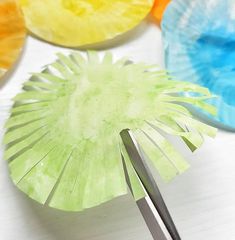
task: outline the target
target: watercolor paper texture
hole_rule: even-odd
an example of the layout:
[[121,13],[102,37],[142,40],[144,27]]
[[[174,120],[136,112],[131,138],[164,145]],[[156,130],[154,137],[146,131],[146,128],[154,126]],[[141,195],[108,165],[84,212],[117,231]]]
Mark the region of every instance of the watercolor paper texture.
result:
[[47,41],[64,46],[73,47],[102,42],[106,40],[111,39],[137,26],[146,16],[151,10],[154,0],[111,0],[113,1],[107,0],[20,0],[25,17],[27,26],[30,31],[39,37]]
[[[34,74],[24,85],[24,91],[14,98],[15,103],[11,111],[11,116],[6,124],[7,131],[4,138],[6,146],[5,157],[8,161],[12,180],[18,187],[30,197],[43,204],[48,204],[52,207],[69,211],[77,211],[95,206],[119,196],[127,193],[127,189],[120,152],[125,156],[119,134],[122,129],[128,128],[132,130],[137,140],[162,177],[167,181],[188,169],[188,164],[183,158],[158,130],[158,128],[169,134],[181,137],[189,147],[193,151],[203,143],[203,135],[215,136],[215,129],[194,119],[187,109],[177,103],[193,104],[214,114],[214,108],[204,103],[204,99],[212,97],[207,89],[188,83],[173,81],[168,77],[165,71],[160,71],[158,67],[141,64],[131,64],[126,58],[113,62],[111,53],[106,53],[102,59],[94,52],[90,52],[87,59],[83,57],[78,53],[74,52],[69,56],[58,54],[58,60],[44,69],[42,73]],[[133,171],[130,166],[128,172],[130,173],[134,191],[137,197],[141,195],[140,187]],[[186,98],[179,95],[175,95],[179,92],[194,92],[199,96]],[[127,166],[129,166],[128,160],[126,156]]]
[[16,1],[12,0],[0,0],[0,77],[9,69],[16,60],[20,52],[23,45],[26,33],[23,17],[20,9]]
[[152,14],[155,18],[157,20],[158,24],[160,24],[164,13],[167,6],[171,0],[155,0],[155,2],[152,10]]
[[235,36],[235,1],[231,0],[210,0],[206,1],[202,0],[176,0],[170,3],[165,13],[162,23],[162,28],[164,37],[166,66],[173,75],[179,79],[199,84],[208,88],[217,97],[207,101],[218,108],[218,115],[209,119],[223,127],[231,128],[235,129]]

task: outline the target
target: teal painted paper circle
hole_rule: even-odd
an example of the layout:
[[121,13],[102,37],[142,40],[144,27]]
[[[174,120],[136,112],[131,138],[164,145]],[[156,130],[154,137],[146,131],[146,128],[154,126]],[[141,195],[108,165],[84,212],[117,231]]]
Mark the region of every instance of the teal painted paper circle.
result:
[[195,110],[197,114],[205,118],[210,122],[220,127],[231,130],[235,130],[235,1],[231,0],[213,0],[208,1],[200,0],[175,0],[170,3],[165,12],[162,23],[162,28],[164,41],[165,61],[166,67],[169,71],[171,75],[175,76],[178,80],[189,81],[207,87],[216,97],[211,99],[207,101],[214,105],[218,110],[217,116],[211,116],[200,110]]

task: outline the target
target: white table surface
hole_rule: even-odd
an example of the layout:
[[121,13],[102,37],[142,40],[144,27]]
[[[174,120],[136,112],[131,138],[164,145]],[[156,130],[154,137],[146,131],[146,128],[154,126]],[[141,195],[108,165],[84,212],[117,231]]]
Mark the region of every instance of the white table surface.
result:
[[[235,134],[223,131],[219,131],[216,139],[206,139],[204,146],[193,155],[179,143],[179,147],[192,165],[190,170],[167,185],[157,178],[160,188],[183,240],[235,240]],[[6,162],[1,159],[3,150],[1,147],[0,156],[0,240],[148,240],[152,239],[144,222],[131,196],[129,195],[121,197],[96,208],[79,213],[67,213],[44,207],[29,199],[15,188],[9,179]],[[20,91],[22,83],[29,77],[29,73],[40,71],[40,67],[55,60],[55,52],[68,52],[68,49],[53,46],[33,38],[28,37],[24,51],[17,67],[1,81],[0,90],[0,138],[3,134],[3,126],[9,107],[9,99]],[[162,64],[162,54],[161,33],[157,26],[152,23],[145,21],[136,29],[117,40],[112,41],[97,50],[102,51],[109,49],[117,57],[128,56],[135,61],[139,61]]]

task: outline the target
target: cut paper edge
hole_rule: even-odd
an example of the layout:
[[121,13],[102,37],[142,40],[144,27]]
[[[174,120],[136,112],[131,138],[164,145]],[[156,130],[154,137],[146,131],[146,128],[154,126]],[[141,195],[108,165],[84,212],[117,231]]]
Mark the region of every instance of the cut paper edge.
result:
[[[188,168],[188,164],[168,140],[160,133],[161,131],[182,139],[192,151],[201,146],[205,136],[215,137],[215,129],[196,120],[182,103],[194,104],[203,109],[210,110],[207,105],[203,104],[204,100],[212,96],[207,89],[188,83],[173,81],[167,73],[157,67],[141,64],[127,64],[126,60],[119,60],[114,62],[111,53],[106,53],[101,59],[95,51],[89,51],[87,59],[77,52],[72,52],[69,56],[58,54],[58,58],[54,63],[47,65],[41,73],[34,74],[23,86],[23,91],[15,96],[11,114],[5,125],[6,133],[3,141],[6,146],[4,157],[8,162],[12,180],[18,188],[24,192],[31,198],[42,204],[65,211],[78,211],[97,206],[116,197],[121,196],[127,193],[127,188],[121,155],[122,153],[126,162],[134,191],[135,199],[142,198],[143,191],[126,155],[120,147],[120,131],[129,126],[138,143],[145,153],[149,160],[153,162],[160,175],[165,181],[169,181],[183,172]],[[197,95],[186,98],[175,92],[185,92],[196,92]],[[110,94],[110,88],[114,90]]]

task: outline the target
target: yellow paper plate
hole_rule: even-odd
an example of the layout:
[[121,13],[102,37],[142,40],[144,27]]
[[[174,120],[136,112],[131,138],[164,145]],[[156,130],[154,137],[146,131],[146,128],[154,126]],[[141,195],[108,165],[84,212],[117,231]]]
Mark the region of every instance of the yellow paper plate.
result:
[[65,46],[73,47],[90,44],[101,42],[114,37],[131,29],[140,23],[150,11],[153,5],[154,0],[20,0],[26,20],[26,24],[28,28],[32,33],[45,40],[53,43]]
[[160,25],[165,9],[169,3],[171,1],[169,0],[155,0],[154,6],[152,10],[152,13],[155,18],[157,21],[159,25]]
[[19,7],[15,0],[0,0],[0,77],[10,68],[15,61],[19,54],[24,42],[26,32],[25,27],[23,16]]

